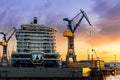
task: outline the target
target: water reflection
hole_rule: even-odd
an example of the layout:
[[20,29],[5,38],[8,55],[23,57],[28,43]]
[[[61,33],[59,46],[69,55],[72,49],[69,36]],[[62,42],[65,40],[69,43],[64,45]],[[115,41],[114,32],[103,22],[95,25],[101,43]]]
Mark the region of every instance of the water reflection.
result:
[[110,76],[106,77],[106,80],[120,80],[120,75],[115,75],[117,76]]

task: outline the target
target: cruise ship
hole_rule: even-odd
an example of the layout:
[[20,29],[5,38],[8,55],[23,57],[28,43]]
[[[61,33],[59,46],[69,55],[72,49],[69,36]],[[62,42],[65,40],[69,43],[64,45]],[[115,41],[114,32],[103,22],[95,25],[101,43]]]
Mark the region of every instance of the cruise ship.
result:
[[37,17],[34,17],[33,22],[32,22],[29,24],[23,24],[21,25],[21,29],[17,29],[16,31],[17,47],[17,52],[38,52],[51,53],[55,53],[56,51],[56,41],[55,43],[56,39],[56,35],[55,37],[56,30],[52,28],[44,26],[44,25],[37,24]]
[[59,61],[59,56],[60,56],[56,51],[56,38],[55,33],[56,35],[56,30],[52,28],[42,25],[38,24],[37,17],[34,17],[33,21],[29,24],[22,24],[20,29],[17,29],[16,32],[17,46],[17,51],[12,53],[11,56],[11,65],[14,67],[34,67],[38,66],[51,67],[59,67],[60,59]]

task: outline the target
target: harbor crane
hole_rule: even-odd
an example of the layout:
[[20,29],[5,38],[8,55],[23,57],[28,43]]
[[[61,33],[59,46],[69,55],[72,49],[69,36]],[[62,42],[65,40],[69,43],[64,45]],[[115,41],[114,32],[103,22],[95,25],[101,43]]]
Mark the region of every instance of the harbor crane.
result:
[[99,60],[99,58],[96,53],[95,49],[92,49],[92,51],[95,55],[97,60]]
[[[11,30],[9,32],[5,33],[4,32],[0,32],[0,34],[2,34],[3,35],[3,41],[0,42],[0,45],[2,45],[3,46],[3,54],[1,59],[1,66],[9,66],[9,63],[8,63],[8,58],[7,58],[7,47],[8,47],[8,42],[9,42],[9,40],[11,39],[16,30],[14,26],[12,30],[14,31],[11,33],[11,35],[7,38],[7,35]],[[14,30],[13,29],[14,29]]]
[[[72,58],[74,63],[75,62],[77,61],[76,58],[75,52],[74,49],[74,37],[75,35],[74,34],[76,30],[80,24],[83,18],[85,18],[89,24],[91,26],[92,26],[88,18],[86,13],[82,10],[80,8],[80,12],[74,17],[70,20],[71,19],[65,18],[64,17],[63,21],[67,21],[68,22],[67,29],[67,30],[63,32],[63,36],[68,38],[68,49],[66,57],[66,62],[69,63],[69,58]],[[75,26],[72,26],[72,24],[73,20],[79,16],[80,14],[81,16],[81,17],[78,22],[77,22]]]

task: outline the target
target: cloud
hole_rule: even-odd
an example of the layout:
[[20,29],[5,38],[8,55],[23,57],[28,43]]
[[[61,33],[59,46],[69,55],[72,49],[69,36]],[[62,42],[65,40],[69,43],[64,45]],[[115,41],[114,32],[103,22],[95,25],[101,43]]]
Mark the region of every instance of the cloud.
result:
[[99,20],[95,23],[97,24],[93,24],[96,26],[96,30],[100,29],[98,30],[100,31],[95,31],[95,34],[98,34],[96,35],[92,34],[94,35],[94,40],[95,44],[100,44],[100,45],[104,44],[108,44],[116,42],[119,42],[120,40],[119,33],[120,35],[120,14],[119,16],[120,12],[120,2],[119,2],[114,5],[109,3],[109,2],[102,0],[97,2],[97,0],[95,1],[95,5],[93,9],[93,11],[99,16]]
[[93,11],[98,14],[101,14],[102,15],[106,13],[104,12],[110,8],[110,5],[106,2],[108,1],[102,0],[97,1],[99,0],[97,0],[93,0],[96,2],[94,4],[96,5],[93,7]]
[[107,19],[120,19],[120,9],[119,11],[120,7],[120,2],[116,4],[116,5],[109,9],[105,15]]
[[0,3],[1,4],[0,7],[0,22],[1,26],[0,24],[1,31],[6,31],[10,29],[14,26],[17,27],[24,23],[25,23],[31,19],[29,18],[33,18],[34,16],[38,16],[40,18],[42,17],[39,15],[44,14],[45,10],[49,9],[50,5],[51,7],[51,2],[48,0],[46,0],[41,3],[40,2],[39,0],[33,1],[35,2],[31,2],[28,0],[19,0],[21,1],[15,0],[11,1],[5,0],[1,0]]

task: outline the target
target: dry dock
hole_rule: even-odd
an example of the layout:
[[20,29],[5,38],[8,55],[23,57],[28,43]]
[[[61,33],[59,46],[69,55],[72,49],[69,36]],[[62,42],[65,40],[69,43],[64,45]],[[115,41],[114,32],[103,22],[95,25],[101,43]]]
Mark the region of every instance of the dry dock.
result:
[[102,69],[100,70],[96,69],[92,69],[88,74],[88,76],[85,75],[87,74],[83,74],[83,69],[81,68],[53,68],[37,67],[30,67],[32,68],[26,67],[27,68],[23,67],[17,67],[19,68],[11,67],[0,67],[0,80],[106,80],[105,77],[113,74],[114,73],[120,74],[120,73],[118,73],[120,69],[112,70],[114,69]]
[[0,80],[41,80],[39,79],[46,80],[67,80],[65,79],[70,80],[78,80],[82,79],[83,80],[82,71],[82,69],[80,68],[45,68],[41,67],[33,68],[21,68],[5,67],[1,67],[0,70]]

